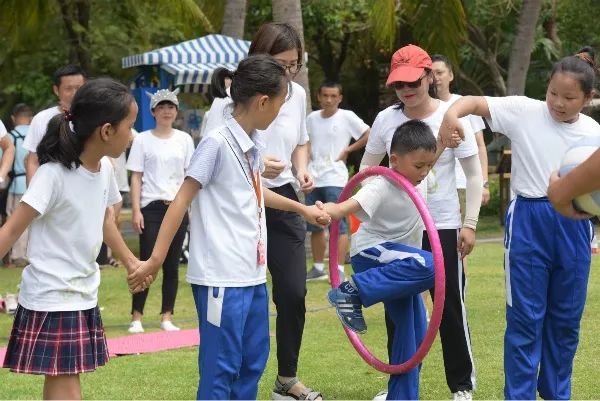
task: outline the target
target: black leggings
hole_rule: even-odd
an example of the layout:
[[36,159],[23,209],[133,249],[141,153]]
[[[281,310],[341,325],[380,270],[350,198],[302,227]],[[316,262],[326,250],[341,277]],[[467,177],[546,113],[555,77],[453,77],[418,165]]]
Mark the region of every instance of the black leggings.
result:
[[[178,287],[178,271],[182,248],[188,224],[187,212],[182,222],[173,239],[162,267],[163,267],[162,299],[161,314],[169,312],[173,313]],[[145,261],[151,256],[158,234],[160,227],[168,207],[163,201],[154,201],[141,209],[144,220],[144,231],[139,235],[140,247],[140,260]],[[132,298],[132,313],[135,311],[143,314],[144,308],[149,291],[149,288],[139,293],[134,294]]]
[[[462,262],[459,258],[457,250],[458,229],[442,229],[438,231],[444,259],[446,282],[446,297],[439,331],[441,340],[446,379],[449,389],[454,393],[458,391],[473,390],[475,382],[475,371],[472,356],[469,330],[464,302],[464,291],[466,278]],[[388,333],[388,353],[391,353],[391,340],[395,329],[393,324],[386,314],[386,325]],[[430,251],[431,247],[426,233],[424,231],[422,249]],[[433,300],[434,294],[433,288],[430,292]]]
[[[304,244],[306,233],[306,222],[299,214],[266,208],[267,240],[267,261],[272,280],[273,301],[277,309],[276,326],[276,332],[278,375],[285,377],[295,377],[305,321],[306,273],[306,253]],[[298,200],[294,188],[289,184],[270,189],[275,192],[290,199]]]

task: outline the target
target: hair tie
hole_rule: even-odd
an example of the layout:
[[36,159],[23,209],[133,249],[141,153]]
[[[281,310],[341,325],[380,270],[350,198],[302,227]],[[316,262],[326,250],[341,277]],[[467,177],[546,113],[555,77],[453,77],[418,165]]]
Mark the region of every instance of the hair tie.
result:
[[66,121],[73,121],[73,116],[69,111],[65,111],[64,113],[64,117]]
[[595,63],[591,56],[588,53],[584,52],[580,52],[582,53],[578,53],[574,56],[576,57],[590,65],[593,68],[595,68]]

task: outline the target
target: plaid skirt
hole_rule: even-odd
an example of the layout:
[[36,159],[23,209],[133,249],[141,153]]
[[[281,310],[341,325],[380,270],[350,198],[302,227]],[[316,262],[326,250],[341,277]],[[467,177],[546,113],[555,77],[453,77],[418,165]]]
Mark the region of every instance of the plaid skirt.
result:
[[53,376],[64,375],[73,375],[85,372],[94,371],[97,367],[105,365],[109,358],[106,339],[98,306],[92,309],[80,311],[51,312],[35,311],[29,310],[19,305],[15,315],[13,326],[7,349],[3,367],[18,373],[40,374]]

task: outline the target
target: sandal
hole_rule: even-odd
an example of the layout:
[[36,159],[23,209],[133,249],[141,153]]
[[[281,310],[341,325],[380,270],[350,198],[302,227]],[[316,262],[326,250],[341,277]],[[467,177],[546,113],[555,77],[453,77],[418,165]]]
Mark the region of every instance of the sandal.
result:
[[323,398],[321,393],[313,390],[313,389],[306,387],[299,396],[289,392],[292,387],[299,382],[299,378],[295,377],[285,383],[281,383],[278,378],[276,378],[274,388],[272,394],[272,400],[306,400],[313,401],[320,397],[321,399]]

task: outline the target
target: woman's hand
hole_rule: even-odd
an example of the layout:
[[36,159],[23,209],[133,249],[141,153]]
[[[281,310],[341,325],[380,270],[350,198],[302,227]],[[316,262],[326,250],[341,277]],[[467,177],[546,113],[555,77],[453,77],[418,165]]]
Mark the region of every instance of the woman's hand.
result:
[[132,225],[133,229],[137,234],[141,234],[144,229],[144,219],[142,214],[140,211],[134,212],[136,211],[132,212]]

